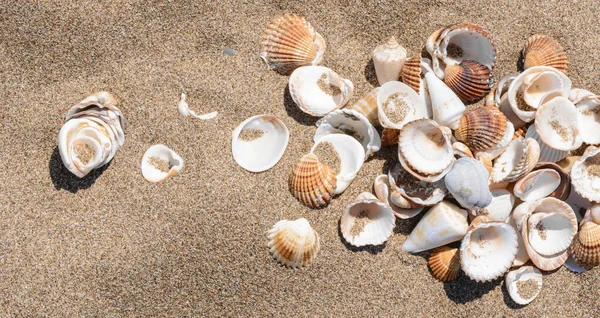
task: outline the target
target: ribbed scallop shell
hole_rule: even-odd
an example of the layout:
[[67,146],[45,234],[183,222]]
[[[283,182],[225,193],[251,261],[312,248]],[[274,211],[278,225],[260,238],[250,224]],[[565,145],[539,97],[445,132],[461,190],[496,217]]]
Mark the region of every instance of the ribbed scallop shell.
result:
[[600,148],[595,148],[589,147],[592,151],[587,151],[579,160],[574,163],[571,169],[571,178],[572,184],[576,192],[580,194],[584,198],[594,202],[600,202]]
[[285,75],[289,74],[298,67],[306,65],[318,65],[322,60],[325,49],[325,41],[314,29],[308,21],[303,17],[287,14],[276,18],[268,24],[263,36],[262,49],[261,56],[270,67],[280,73]]
[[406,60],[403,67],[401,72],[402,76],[401,80],[406,84],[412,88],[416,92],[420,92],[421,80],[421,53],[417,53],[416,55]]
[[458,248],[454,248],[447,246],[443,246],[435,249],[431,252],[428,262],[432,272],[433,276],[442,281],[447,282],[452,281],[456,279],[460,273],[461,268],[460,263],[460,256]]
[[382,132],[381,141],[381,145],[384,146],[388,146],[393,145],[398,143],[399,133],[400,135],[400,130],[395,129],[391,128],[384,128]]
[[587,269],[600,265],[600,225],[596,224],[593,222],[586,222],[575,237],[569,251],[576,262],[581,266]]
[[384,243],[392,233],[395,223],[395,217],[390,207],[383,202],[379,200],[372,194],[368,192],[363,192],[354,201],[348,205],[341,218],[340,223],[340,230],[345,240],[349,243],[357,247],[368,245],[379,245]]
[[456,138],[467,145],[471,150],[478,151],[484,151],[496,145],[502,140],[506,127],[507,121],[505,115],[495,107],[488,106],[475,109],[468,112],[461,118],[458,128],[455,133]]
[[493,182],[499,182],[503,181],[508,182],[513,182],[533,170],[538,161],[540,152],[539,145],[535,140],[530,138],[524,139],[522,137],[518,137],[510,142],[509,146],[506,149],[495,161],[491,176]]
[[317,254],[320,248],[320,242],[318,233],[314,231],[306,219],[301,218],[294,221],[282,220],[276,223],[269,233],[269,244],[270,252],[276,260],[286,266],[297,268],[308,265],[314,258]]
[[478,62],[469,60],[463,60],[460,64],[454,65],[448,65],[445,70],[444,82],[449,86],[464,103],[472,103],[480,100],[489,93],[494,84],[493,75],[492,70],[486,66]]
[[536,34],[538,35],[533,35],[527,39],[522,52],[522,59],[520,63],[522,63],[524,69],[535,66],[548,66],[553,67],[566,74],[568,70],[568,60],[567,55],[562,46],[555,40],[549,36]]
[[312,208],[321,208],[326,206],[332,198],[336,187],[336,175],[333,168],[320,162],[316,155],[310,153],[303,156],[295,165],[289,179],[289,188],[295,198],[305,205]]
[[377,103],[377,95],[379,87],[372,90],[366,95],[361,99],[352,105],[344,108],[354,110],[364,115],[368,119],[371,124],[375,126],[379,126]]

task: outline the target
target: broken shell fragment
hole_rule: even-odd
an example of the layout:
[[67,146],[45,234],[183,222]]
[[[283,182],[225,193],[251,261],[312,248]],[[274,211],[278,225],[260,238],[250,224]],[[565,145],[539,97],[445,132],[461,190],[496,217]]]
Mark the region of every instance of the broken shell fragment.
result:
[[293,100],[302,111],[312,116],[321,117],[336,109],[343,107],[349,100],[352,97],[354,86],[351,81],[340,77],[337,73],[327,67],[319,66],[305,66],[297,68],[290,76],[289,81],[289,91]]
[[557,41],[550,37],[545,35],[536,34],[529,37],[526,41],[523,49],[521,55],[522,60],[520,62],[525,70],[526,69],[536,66],[548,66],[553,67],[566,74],[568,69],[568,58],[563,48]]
[[241,123],[232,133],[232,151],[235,161],[243,168],[252,172],[261,172],[269,169],[276,165],[286,150],[289,139],[289,131],[282,121],[273,115],[267,114],[250,117]]
[[161,182],[174,175],[180,171],[183,167],[184,163],[183,159],[171,149],[166,146],[159,144],[152,146],[144,153],[141,164],[141,170],[144,177],[148,182],[154,183]]
[[388,178],[390,185],[390,191],[398,193],[401,198],[404,198],[413,203],[413,206],[432,206],[442,201],[447,193],[447,190],[442,180],[430,182],[421,181],[413,176],[398,164],[397,164],[388,172]]
[[414,120],[426,117],[426,108],[422,101],[414,90],[404,83],[396,81],[391,81],[382,85],[379,90],[377,96],[378,116],[381,126],[388,128],[401,129],[405,124]]
[[360,113],[356,111],[347,109],[339,109],[328,114],[317,122],[317,129],[313,140],[316,142],[324,136],[330,134],[345,134],[355,138],[363,146],[366,158],[379,150],[381,146],[381,140],[374,126],[370,123],[368,119]]
[[492,194],[488,187],[489,174],[484,166],[477,159],[471,158],[459,158],[454,164],[451,170],[444,178],[446,187],[448,190],[461,206],[467,209],[476,210],[481,209],[489,205],[492,200]]
[[289,178],[289,188],[294,197],[307,206],[313,208],[321,208],[326,206],[333,197],[336,186],[336,176],[333,168],[320,162],[316,155],[309,153],[301,158],[295,165]]
[[326,135],[316,141],[311,150],[311,153],[315,152],[321,143],[329,143],[333,147],[340,162],[339,165],[339,170],[336,176],[336,185],[334,193],[339,194],[345,190],[355,178],[365,159],[365,153],[361,144],[354,138],[348,135],[342,134],[329,134],[331,135]]
[[180,100],[178,103],[178,112],[183,116],[191,116],[202,120],[206,120],[215,118],[217,116],[218,112],[215,111],[213,112],[201,115],[197,115],[194,111],[190,110],[189,107],[188,103],[186,101],[187,96],[184,92],[183,94],[182,92]]
[[393,213],[397,218],[404,219],[411,218],[415,216],[421,212],[424,207],[406,208],[408,209],[401,208],[391,203],[390,200],[391,193],[390,192],[390,185],[388,175],[382,174],[375,178],[374,184],[374,192],[378,199],[387,205],[391,208]]
[[442,281],[447,282],[455,280],[458,276],[461,270],[459,249],[446,246],[441,246],[432,251],[429,257],[428,263],[431,269],[433,276]]
[[[516,270],[511,271],[506,275],[505,284],[510,296],[517,304],[522,305],[528,304],[534,300],[540,292],[542,288],[542,274],[538,269],[531,266],[524,266]],[[526,286],[531,283],[534,286]]]
[[340,230],[345,240],[349,243],[357,247],[368,245],[379,245],[384,243],[392,233],[395,225],[395,218],[390,207],[384,203],[380,201],[370,193],[366,192],[360,194],[346,209],[343,214],[340,221]]
[[406,59],[407,53],[406,49],[397,42],[396,38],[392,36],[386,43],[376,47],[372,54],[373,63],[379,84],[382,85],[387,82],[392,81],[398,81],[401,71]]
[[581,146],[582,142],[579,130],[579,113],[574,104],[569,101],[568,98],[559,96],[552,99],[539,107],[536,114],[535,127],[542,141],[553,149],[565,151],[574,150]]
[[286,266],[293,268],[299,268],[308,265],[316,256],[320,248],[320,243],[319,236],[315,230],[313,230],[306,218],[301,218],[293,221],[283,220],[276,223],[269,233],[269,248],[272,255],[277,261]]

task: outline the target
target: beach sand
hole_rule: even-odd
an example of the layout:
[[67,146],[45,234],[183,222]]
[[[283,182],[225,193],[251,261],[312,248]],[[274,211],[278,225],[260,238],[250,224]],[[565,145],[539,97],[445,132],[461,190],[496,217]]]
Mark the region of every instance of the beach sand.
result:
[[[516,69],[517,55],[526,37],[539,32],[555,37],[567,50],[570,61],[569,75],[575,86],[600,93],[598,2],[460,1],[385,2],[321,1],[300,2],[192,1],[122,1],[1,2],[0,6],[0,165],[0,311],[3,316],[260,316],[599,316],[600,276],[597,269],[578,275],[563,268],[544,275],[544,289],[531,305],[521,307],[510,300],[502,279],[478,284],[462,274],[457,281],[445,284],[433,278],[426,264],[427,252],[414,255],[403,252],[401,246],[419,218],[397,222],[394,235],[381,247],[357,250],[343,243],[337,228],[343,209],[361,192],[371,190],[374,178],[397,160],[395,147],[385,148],[365,163],[351,186],[325,209],[313,211],[301,205],[288,191],[287,180],[294,162],[311,148],[316,120],[298,111],[286,89],[288,78],[268,70],[258,56],[264,25],[281,13],[305,15],[327,42],[324,64],[355,83],[353,103],[377,85],[369,55],[374,47],[395,34],[411,55],[421,50],[427,37],[439,26],[467,20],[486,26],[493,36],[499,53],[494,73],[499,77]],[[57,148],[57,136],[67,110],[87,96],[102,89],[114,93],[127,120],[125,143],[110,164],[79,180],[63,167]],[[290,130],[290,142],[280,162],[273,169],[258,174],[245,171],[234,162],[231,152],[231,132],[247,117],[268,112],[280,118]],[[306,217],[321,237],[321,250],[311,266],[297,270],[284,268],[271,258],[267,246],[267,232],[278,220]],[[157,142],[169,146],[184,158],[185,166],[181,173],[158,185],[148,184],[140,173],[140,161],[146,149]],[[219,112],[217,119],[204,121],[178,115],[177,104],[180,94],[187,91],[190,108],[198,113]]]

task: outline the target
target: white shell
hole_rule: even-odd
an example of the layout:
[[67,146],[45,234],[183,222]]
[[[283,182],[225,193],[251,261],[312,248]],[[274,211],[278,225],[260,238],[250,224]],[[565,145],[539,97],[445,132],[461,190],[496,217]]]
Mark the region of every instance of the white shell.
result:
[[561,176],[556,170],[550,169],[542,169],[533,171],[526,175],[517,182],[514,187],[514,194],[522,200],[525,201],[534,201],[540,199],[549,195],[557,189],[561,182]]
[[507,147],[512,140],[514,136],[515,130],[513,124],[507,120],[505,132],[503,136],[499,143],[494,146],[484,151],[477,152],[476,157],[484,156],[490,160],[494,159],[504,152]]
[[580,223],[587,210],[591,207],[592,203],[588,200],[584,198],[575,190],[571,190],[569,196],[565,201],[573,210],[578,219],[577,222]]
[[[573,165],[571,172],[571,178],[574,189],[584,198],[590,201],[596,202],[600,202],[600,175],[598,175],[598,171],[600,168],[600,148],[596,148],[586,153],[577,161]],[[589,172],[591,169],[594,173]]]
[[347,109],[339,109],[328,114],[317,122],[318,127],[313,139],[316,143],[319,139],[328,134],[347,134],[353,137],[362,144],[365,152],[365,158],[378,151],[381,146],[381,139],[375,128],[364,115],[356,111]]
[[467,209],[480,209],[489,205],[492,200],[492,194],[488,187],[489,174],[483,164],[476,159],[470,158],[459,158],[454,164],[451,170],[444,178],[446,187],[461,206]]
[[[538,269],[531,266],[525,266],[515,270],[511,271],[506,275],[505,282],[506,287],[510,296],[516,303],[520,305],[524,305],[528,304],[534,300],[542,289],[543,282],[542,281],[542,274]],[[522,297],[519,293],[517,282],[524,282],[532,279],[537,285],[537,292],[531,297],[526,299]]]
[[466,109],[465,105],[455,93],[441,80],[437,77],[429,67],[424,64],[422,66],[426,69],[425,78],[431,101],[433,114],[433,118],[438,124],[457,130],[460,120]]
[[322,137],[314,144],[310,152],[312,153],[317,147],[320,142],[330,142],[337,153],[341,163],[340,171],[336,177],[337,178],[335,194],[340,194],[346,189],[355,178],[363,163],[365,158],[365,154],[362,145],[354,138],[344,134],[330,134]]
[[[326,67],[320,66],[303,66],[294,70],[289,79],[289,89],[291,97],[301,110],[306,113],[313,116],[321,117],[334,110],[343,107],[351,97],[354,89],[353,83],[349,80],[341,78],[338,74]],[[329,91],[335,89],[334,93],[323,91],[322,86],[330,87]]]
[[477,210],[476,213],[479,216],[483,215],[487,217],[493,221],[505,222],[509,217],[515,203],[515,199],[511,192],[505,189],[498,189],[491,191],[492,199],[490,204],[487,207]]
[[[497,107],[499,107],[502,103],[502,99],[507,91],[508,91],[508,88],[512,82],[521,73],[517,72],[513,72],[505,75],[498,81],[494,94],[494,100]],[[505,112],[505,114],[508,119],[508,116]]]
[[[144,154],[141,163],[141,170],[144,177],[148,182],[154,183],[161,182],[174,175],[180,171],[183,167],[184,163],[183,159],[171,149],[161,144],[151,146]],[[149,160],[154,157],[167,162],[170,167],[169,171],[163,171],[154,166]]]
[[[252,172],[261,172],[270,169],[279,161],[286,149],[289,139],[289,131],[282,121],[273,115],[267,114],[250,117],[241,123],[232,133],[232,151],[235,161],[243,168]],[[258,130],[262,131],[262,135],[256,139],[247,141],[239,138],[241,133],[245,130]]]
[[217,116],[218,112],[215,111],[213,112],[201,115],[198,115],[193,111],[189,109],[189,106],[186,100],[187,95],[184,93],[182,93],[180,99],[178,103],[178,112],[183,116],[191,116],[202,120],[206,120],[215,118]]
[[[472,29],[459,27],[455,28],[451,27],[449,31],[441,36],[442,40],[439,44],[439,52],[438,57],[442,58],[445,64],[450,65],[458,64],[464,60],[473,60],[485,65],[491,69],[495,65],[496,55],[495,49],[491,41],[484,35]],[[460,57],[452,57],[447,54],[447,47],[452,44],[458,46],[463,52]]]
[[538,134],[536,129],[534,125],[531,125],[527,131],[525,137],[535,139],[538,143],[540,150],[539,162],[557,162],[563,159],[569,155],[569,151],[558,150],[551,147],[545,143],[543,141]]
[[433,207],[424,215],[403,245],[402,249],[407,252],[415,253],[427,250],[460,240],[464,237],[468,230],[467,215],[467,211],[461,209],[455,205],[446,201],[442,201]]
[[[346,241],[351,244],[358,247],[368,245],[379,245],[384,243],[392,233],[395,225],[395,218],[390,207],[384,203],[380,201],[370,193],[365,192],[360,194],[352,203],[348,205],[341,218],[340,223],[340,229],[343,236]],[[360,222],[360,218],[368,218],[369,222],[363,225],[362,229],[357,229],[358,233],[353,233],[353,227],[356,222]]]
[[381,175],[377,176],[374,182],[374,191],[378,199],[390,207],[392,211],[397,218],[404,219],[411,218],[419,214],[425,207],[420,207],[405,209],[399,207],[395,205],[390,203],[390,186],[389,179],[388,175]]
[[575,150],[581,146],[582,140],[579,131],[579,113],[574,104],[564,97],[555,97],[538,108],[536,116],[535,125],[538,134],[543,142],[554,149],[566,151],[571,150]]
[[397,163],[388,173],[388,179],[390,186],[392,192],[396,191],[403,197],[409,200],[415,205],[432,206],[442,201],[447,193],[447,190],[442,180],[434,182],[427,182],[419,180],[405,170]]
[[572,88],[568,96],[570,101],[576,105],[586,98],[595,98],[596,94],[593,93],[587,90],[579,88]]
[[495,161],[491,175],[492,182],[496,182],[507,181],[511,182],[515,181],[532,170],[538,161],[539,155],[539,146],[535,140],[529,138],[525,139],[518,137],[511,141],[505,151]]
[[509,217],[506,222],[512,226],[515,230],[517,234],[518,240],[519,245],[517,254],[511,266],[512,267],[516,267],[521,266],[528,262],[530,259],[528,252],[523,239],[520,232],[517,227],[515,223],[514,218],[510,217]]
[[392,36],[386,43],[376,47],[373,52],[372,55],[373,62],[379,85],[382,85],[387,82],[392,81],[396,81],[399,79],[402,68],[406,60],[407,54],[406,49],[399,45],[394,36]]
[[577,229],[577,227],[572,227],[569,219],[558,213],[547,213],[539,212],[531,215],[528,219],[529,236],[528,239],[530,246],[538,253],[542,255],[551,255],[559,253],[563,251],[569,247]]
[[600,144],[600,123],[600,100],[595,96],[591,97],[585,97],[575,105],[578,112],[579,130],[580,135],[583,142],[588,144],[595,145]]
[[506,116],[507,120],[511,122],[514,127],[514,128],[519,129],[524,127],[527,126],[527,123],[519,118],[512,109],[511,104],[508,98],[508,93],[505,93],[505,94],[501,96],[500,101],[499,108],[502,113]]
[[[416,119],[424,118],[427,116],[426,107],[423,103],[423,101],[415,91],[409,86],[401,82],[395,81],[390,81],[381,86],[377,93],[377,100],[378,118],[381,125],[385,128],[401,129],[407,123]],[[392,121],[393,118],[386,106],[386,105],[395,112],[399,112],[398,117],[403,120]]]

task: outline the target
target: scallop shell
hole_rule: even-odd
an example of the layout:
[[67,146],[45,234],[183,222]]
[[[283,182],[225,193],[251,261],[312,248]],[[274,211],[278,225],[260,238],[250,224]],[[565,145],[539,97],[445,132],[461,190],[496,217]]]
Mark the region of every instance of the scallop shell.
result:
[[524,69],[536,66],[548,66],[553,67],[566,74],[568,70],[568,60],[567,55],[562,46],[557,41],[550,37],[545,35],[536,34],[529,37],[526,41],[521,54],[523,59],[519,62],[522,64]]
[[466,103],[472,103],[480,100],[489,93],[494,84],[493,75],[492,70],[488,67],[475,61],[468,60],[464,60],[456,65],[448,65],[445,69],[444,83],[451,88],[462,101]]
[[289,179],[289,187],[291,192],[295,198],[305,205],[312,208],[321,208],[326,206],[333,197],[336,187],[336,175],[332,168],[320,162],[316,155],[310,153],[303,156],[295,165]]
[[486,207],[480,209],[476,211],[476,216],[485,216],[494,221],[504,222],[509,218],[514,206],[515,202],[515,198],[509,190],[503,189],[498,189],[491,191],[492,199],[490,204]]
[[581,228],[573,240],[573,242],[569,249],[569,251],[575,262],[585,269],[590,269],[596,266],[600,265],[600,205],[596,204],[590,208],[590,221],[584,221]]
[[402,82],[406,84],[412,88],[416,92],[421,92],[421,53],[417,53],[416,55],[406,60],[402,69]]
[[569,101],[567,97],[555,97],[539,107],[536,114],[535,127],[539,136],[543,142],[554,149],[566,151],[578,149],[582,144],[582,140],[579,131],[579,113],[574,104]]
[[344,109],[336,110],[328,114],[317,122],[318,127],[313,138],[314,142],[316,142],[321,138],[329,134],[346,134],[353,137],[362,144],[366,158],[379,150],[381,146],[381,140],[374,126],[370,123],[368,119],[360,113],[354,110]]
[[573,164],[571,171],[571,179],[574,189],[584,198],[594,202],[600,202],[600,148],[596,148],[588,152]]
[[330,134],[322,137],[314,144],[311,150],[311,153],[315,151],[319,143],[324,142],[329,142],[335,150],[340,160],[340,170],[336,177],[336,185],[334,193],[339,194],[345,190],[355,178],[365,159],[365,154],[362,146],[355,138],[342,134]]
[[512,182],[518,180],[519,178],[533,170],[539,159],[539,146],[536,141],[530,138],[524,139],[522,137],[518,137],[509,143],[508,147],[506,149],[496,160],[491,175],[492,182],[500,182],[505,181]]
[[405,209],[397,206],[393,204],[391,204],[390,199],[391,194],[390,191],[390,185],[388,175],[382,174],[375,178],[374,184],[374,191],[378,199],[390,207],[392,211],[397,218],[404,219],[411,218],[417,215],[423,210],[422,206],[418,207]]
[[307,266],[316,256],[320,248],[320,241],[318,233],[313,229],[305,218],[301,218],[293,221],[283,220],[276,223],[269,233],[269,245],[270,252],[277,261],[286,266],[296,268]]
[[[144,177],[148,182],[154,183],[161,182],[178,173],[183,168],[184,162],[182,158],[174,151],[166,146],[159,144],[152,146],[144,153],[141,164],[141,170]],[[167,165],[164,167],[160,167],[160,163]]]
[[351,110],[354,110],[364,115],[369,121],[372,125],[379,126],[377,103],[377,94],[380,88],[378,87],[372,90],[366,95],[361,99],[352,105],[344,108]]
[[534,201],[546,197],[555,191],[561,185],[561,177],[559,173],[552,169],[538,169],[540,170],[533,171],[521,178],[514,186],[514,194],[523,201]]
[[406,60],[407,53],[406,49],[397,42],[396,38],[392,36],[386,43],[376,47],[372,54],[373,63],[379,84],[382,85],[387,82],[392,81],[396,81],[399,79],[402,68]]
[[354,86],[350,80],[344,79],[330,69],[322,66],[304,66],[296,69],[291,75],[289,79],[289,91],[293,100],[303,112],[313,116],[321,117],[332,111],[343,107],[349,100],[352,97]]
[[388,174],[390,186],[392,193],[395,191],[399,193],[399,195],[413,203],[413,206],[432,206],[442,201],[447,193],[447,189],[441,180],[434,182],[427,182],[419,180],[405,170],[397,163],[389,172]]
[[[243,168],[252,172],[260,172],[265,171],[275,166],[282,156],[286,149],[289,139],[289,131],[283,122],[274,115],[264,114],[250,117],[241,123],[232,133],[232,151],[235,161]],[[256,132],[260,131],[260,135],[246,138],[243,131]]]
[[357,247],[368,245],[379,245],[384,243],[392,233],[395,225],[395,218],[390,207],[384,203],[380,201],[370,193],[365,192],[360,194],[346,209],[343,214],[340,221],[340,230],[345,240],[349,243]]
[[515,131],[514,127],[512,123],[507,121],[505,130],[501,140],[494,146],[484,151],[480,151],[475,154],[475,157],[481,160],[484,157],[491,161],[499,156],[503,153],[510,143],[514,138]]
[[425,70],[425,78],[431,102],[433,113],[433,119],[439,124],[450,128],[454,130],[458,128],[459,122],[465,111],[466,107],[457,95],[441,80],[440,80],[428,66],[421,64]]
[[527,138],[531,138],[537,141],[540,148],[540,153],[539,162],[557,162],[565,158],[569,153],[569,151],[564,151],[555,149],[551,147],[545,143],[543,141],[540,137],[535,127],[529,127],[532,129],[527,129],[525,136]]
[[488,183],[489,175],[483,164],[476,159],[472,158],[459,158],[454,164],[451,170],[444,178],[446,187],[448,190],[461,206],[467,209],[480,209],[489,205],[492,200],[492,194],[488,187]]
[[447,246],[441,246],[432,251],[429,257],[428,263],[431,269],[433,276],[442,281],[447,282],[455,280],[460,273],[461,268],[460,263],[460,254],[458,248],[454,248]]
[[482,107],[470,111],[464,114],[460,121],[458,128],[455,133],[456,138],[460,141],[464,142],[471,150],[478,151],[484,151],[497,145],[503,138],[506,127],[506,116],[495,107]]
[[560,183],[558,187],[551,193],[548,195],[564,201],[570,196],[571,188],[571,179],[569,173],[557,164],[548,162],[539,162],[533,170],[534,172],[543,169],[549,169],[553,170],[559,174],[560,178]]
[[[538,269],[531,266],[524,266],[516,270],[511,271],[506,275],[505,282],[506,287],[510,296],[516,303],[520,305],[524,305],[528,304],[534,300],[540,292],[543,284],[542,279],[542,274]],[[520,295],[518,282],[525,282],[533,279],[537,286],[537,291],[532,295],[528,295],[528,298],[524,298],[525,295]]]
[[263,36],[263,47],[260,55],[270,68],[275,69],[279,74],[287,75],[299,67],[307,65],[317,65],[321,63],[326,47],[323,37],[315,31],[311,24],[303,17],[287,14],[276,17],[272,22],[268,24]]
[[388,128],[401,129],[407,123],[414,120],[426,117],[426,108],[416,92],[407,85],[403,83],[395,81],[391,81],[382,85],[379,90],[377,96],[378,116],[381,126]]
[[600,134],[597,133],[600,131],[600,100],[595,96],[585,97],[575,105],[578,112],[579,131],[581,139],[584,143],[595,145],[600,144]]
[[393,145],[398,143],[399,133],[400,135],[400,130],[395,129],[391,128],[384,128],[382,131],[381,142],[382,146],[388,146]]
[[496,58],[496,50],[489,32],[483,27],[473,23],[458,23],[448,28],[446,32],[442,32],[438,40],[441,39],[437,52],[438,58],[442,58],[446,65],[454,65],[466,60],[472,60],[484,65],[491,69],[494,67]]

